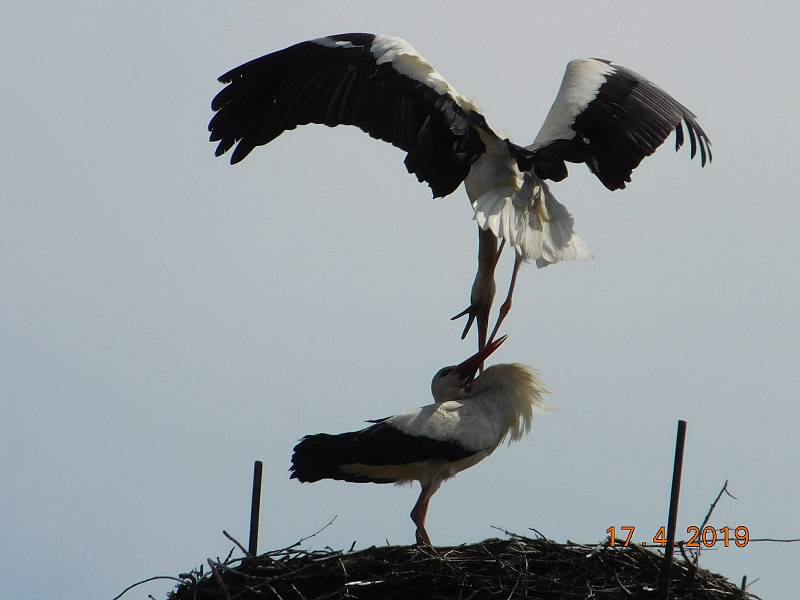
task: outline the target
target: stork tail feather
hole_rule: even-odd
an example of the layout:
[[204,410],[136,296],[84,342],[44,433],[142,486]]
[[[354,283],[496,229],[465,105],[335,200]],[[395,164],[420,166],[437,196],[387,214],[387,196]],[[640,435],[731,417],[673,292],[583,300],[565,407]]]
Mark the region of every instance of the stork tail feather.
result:
[[493,189],[477,199],[473,204],[476,219],[483,230],[489,229],[500,238],[505,239],[525,261],[533,259],[539,268],[561,261],[591,259],[593,255],[584,241],[574,232],[572,216],[566,208],[555,199],[545,182],[527,172],[524,181],[518,192],[509,194]]
[[360,432],[349,432],[336,435],[326,434],[307,435],[294,448],[290,470],[291,477],[303,482],[315,482],[324,479],[332,479],[353,482],[391,483],[395,480],[371,478],[363,475],[349,474],[341,466],[360,461],[354,457],[354,453]]

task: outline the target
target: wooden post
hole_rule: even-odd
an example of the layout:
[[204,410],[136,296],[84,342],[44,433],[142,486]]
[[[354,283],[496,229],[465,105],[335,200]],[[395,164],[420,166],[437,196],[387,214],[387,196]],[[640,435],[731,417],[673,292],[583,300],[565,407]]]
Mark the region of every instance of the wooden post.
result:
[[687,422],[679,419],[678,424],[673,473],[669,509],[666,547],[661,575],[660,587],[662,600],[668,600],[671,584],[671,572],[672,568],[678,505],[679,498],[686,429]]
[[263,465],[261,461],[255,461],[254,466],[252,492],[250,520],[249,542],[248,549],[251,558],[257,556],[258,533],[262,475],[262,469]]

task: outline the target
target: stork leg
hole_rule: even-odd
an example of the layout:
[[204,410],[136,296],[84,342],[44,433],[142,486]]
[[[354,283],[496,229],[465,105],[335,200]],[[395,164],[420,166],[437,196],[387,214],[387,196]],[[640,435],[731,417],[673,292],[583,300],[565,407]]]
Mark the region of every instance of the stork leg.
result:
[[498,249],[497,239],[491,231],[479,229],[478,267],[470,295],[470,305],[450,320],[454,320],[468,315],[468,319],[460,339],[465,339],[474,321],[477,323],[478,335],[478,349],[482,351],[487,342],[486,336],[488,332],[489,316],[495,293],[494,271],[505,243],[504,239],[500,244]]
[[422,488],[419,496],[410,514],[412,520],[416,526],[416,541],[418,545],[425,545],[432,546],[431,542],[425,527],[425,522],[429,501],[431,497],[438,487],[430,485],[422,484]]
[[512,304],[512,298],[515,286],[518,271],[522,261],[520,255],[515,253],[515,259],[508,294],[505,301],[501,306],[498,313],[498,317],[491,334],[487,343],[491,343],[494,340],[497,333],[502,322],[510,311]]

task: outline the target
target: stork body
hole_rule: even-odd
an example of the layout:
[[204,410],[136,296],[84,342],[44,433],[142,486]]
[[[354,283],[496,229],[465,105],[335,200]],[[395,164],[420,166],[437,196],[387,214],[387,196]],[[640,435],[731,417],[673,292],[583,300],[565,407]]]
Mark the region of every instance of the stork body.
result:
[[[375,421],[366,429],[336,435],[320,434],[307,436],[295,447],[291,467],[292,477],[304,482],[332,479],[361,483],[400,483],[420,481],[421,493],[410,515],[416,526],[416,542],[431,544],[425,528],[425,519],[429,500],[445,480],[483,460],[506,438],[515,441],[530,430],[534,408],[541,403],[541,395],[547,391],[530,368],[519,364],[501,364],[490,366],[473,381],[466,381],[465,374],[486,357],[475,355],[471,364],[443,368],[433,377],[432,390],[435,402],[410,412]],[[491,352],[506,338],[501,338],[486,346]]]
[[[495,134],[473,101],[461,94],[404,40],[393,36],[353,33],[334,35],[300,43],[243,64],[220,77],[225,86],[212,101],[211,140],[218,141],[217,156],[232,149],[231,163],[238,162],[257,146],[269,143],[283,132],[308,123],[357,126],[372,136],[405,150],[408,171],[430,186],[434,197],[450,195],[463,181],[479,227],[511,246],[516,253],[512,284],[494,331],[510,307],[516,272],[522,262],[533,260],[540,267],[560,261],[590,258],[592,253],[574,231],[572,215],[552,195],[545,180],[560,181],[567,176],[566,162],[584,162],[609,190],[624,189],[634,168],[674,131],[677,150],[684,143],[684,124],[690,141],[692,158],[699,152],[703,166],[711,157],[708,138],[692,113],[663,90],[627,68],[599,59],[580,59],[569,62],[560,89],[538,135],[530,146],[519,146]],[[465,336],[473,319],[479,322],[479,348],[485,343],[489,310],[493,299],[495,258],[479,265],[469,307],[460,314],[469,316]],[[479,244],[488,244],[487,237],[480,237]]]

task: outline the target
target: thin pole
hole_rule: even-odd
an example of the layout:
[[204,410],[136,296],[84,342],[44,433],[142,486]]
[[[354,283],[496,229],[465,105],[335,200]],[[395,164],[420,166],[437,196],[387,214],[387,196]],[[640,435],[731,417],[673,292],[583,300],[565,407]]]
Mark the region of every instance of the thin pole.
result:
[[673,561],[675,534],[682,468],[687,422],[679,419],[678,425],[673,472],[668,518],[667,541],[661,575],[660,587],[662,591],[662,600],[668,600],[671,583],[671,572]]
[[249,542],[248,549],[251,558],[257,556],[258,533],[259,521],[260,498],[261,494],[262,470],[263,465],[261,461],[255,461],[254,466],[252,492],[250,520]]

